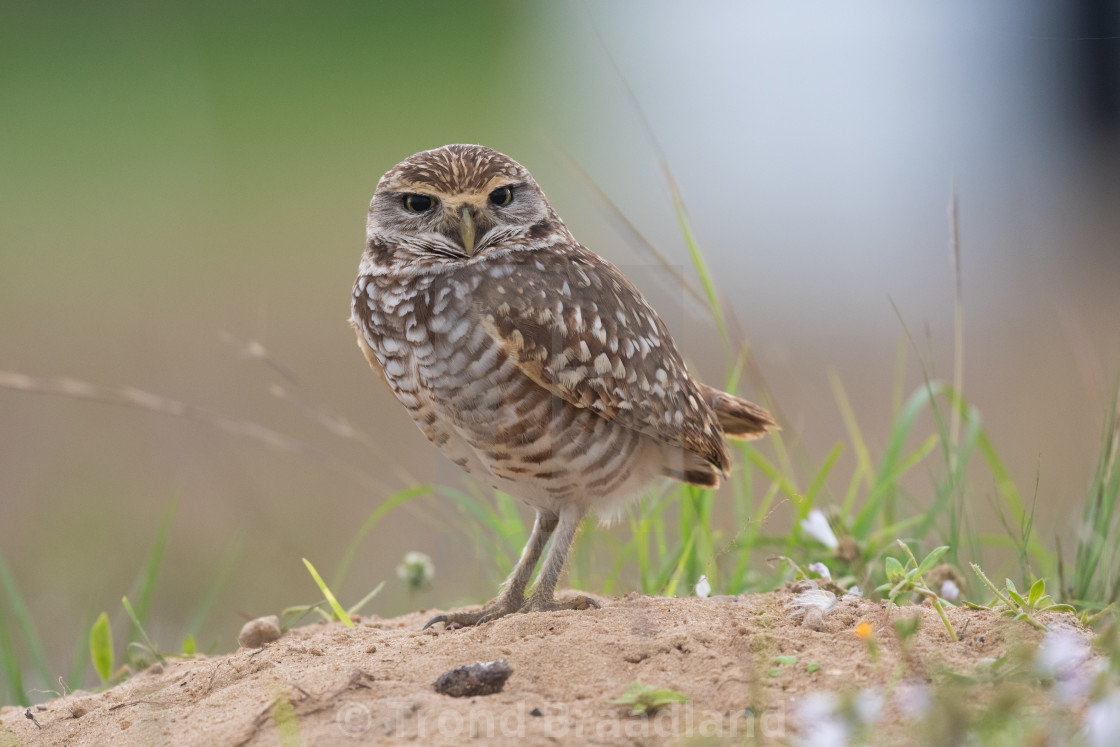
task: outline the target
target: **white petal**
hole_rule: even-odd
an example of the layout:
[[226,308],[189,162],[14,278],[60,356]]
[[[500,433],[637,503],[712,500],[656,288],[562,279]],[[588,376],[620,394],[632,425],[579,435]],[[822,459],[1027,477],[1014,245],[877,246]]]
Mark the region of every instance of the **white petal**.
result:
[[830,571],[824,563],[819,562],[808,565],[808,570],[809,570],[818,574],[827,580],[831,580],[831,576]]
[[1047,633],[1036,654],[1035,666],[1037,671],[1045,676],[1050,676],[1060,680],[1068,678],[1074,674],[1078,667],[1090,657],[1091,653],[1088,645],[1077,635],[1067,630],[1056,630]]
[[838,541],[828,522],[827,518],[821,509],[812,509],[806,518],[801,521],[802,530],[821,543],[830,549],[835,550],[838,545]]
[[1093,747],[1109,747],[1120,743],[1120,692],[1114,692],[1106,697],[1092,704],[1087,710],[1085,716],[1085,724],[1087,743]]

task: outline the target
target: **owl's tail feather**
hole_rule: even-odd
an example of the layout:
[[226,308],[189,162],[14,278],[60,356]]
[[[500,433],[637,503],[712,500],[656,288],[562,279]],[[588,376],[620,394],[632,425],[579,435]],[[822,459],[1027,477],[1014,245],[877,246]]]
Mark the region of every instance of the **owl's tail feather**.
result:
[[740,440],[753,440],[763,437],[767,432],[780,429],[776,422],[767,410],[751,402],[700,383],[699,385],[709,404],[717,414],[718,420],[726,438]]
[[673,451],[669,454],[666,463],[662,465],[661,474],[678,481],[700,487],[714,489],[719,487],[722,475],[727,472],[698,455],[681,449]]

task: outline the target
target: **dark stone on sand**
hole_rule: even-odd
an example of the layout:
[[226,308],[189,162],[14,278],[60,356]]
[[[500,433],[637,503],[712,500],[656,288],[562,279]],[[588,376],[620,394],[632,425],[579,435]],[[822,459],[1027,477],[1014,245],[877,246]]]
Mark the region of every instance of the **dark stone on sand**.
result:
[[501,691],[512,670],[508,662],[501,660],[476,663],[445,672],[434,682],[434,689],[438,693],[454,697],[469,697],[494,694]]

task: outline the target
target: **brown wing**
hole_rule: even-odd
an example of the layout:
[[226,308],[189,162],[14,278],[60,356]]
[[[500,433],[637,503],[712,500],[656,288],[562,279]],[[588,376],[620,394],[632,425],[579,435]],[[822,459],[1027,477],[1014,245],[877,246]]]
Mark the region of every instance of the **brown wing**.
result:
[[483,326],[529,378],[567,402],[702,458],[721,472],[727,473],[730,462],[717,418],[697,383],[692,380],[663,322],[635,288],[610,264],[578,245],[559,251],[547,249],[511,253],[506,264],[495,266],[475,291]]

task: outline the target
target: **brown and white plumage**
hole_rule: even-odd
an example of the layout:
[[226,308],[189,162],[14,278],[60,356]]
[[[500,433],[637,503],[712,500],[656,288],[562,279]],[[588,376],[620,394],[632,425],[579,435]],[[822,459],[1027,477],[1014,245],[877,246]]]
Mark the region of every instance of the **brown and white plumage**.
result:
[[[411,156],[382,177],[370,206],[366,245],[352,299],[352,319],[363,353],[427,437],[474,477],[519,497],[539,511],[534,533],[501,596],[476,615],[467,613],[450,619],[476,622],[523,609],[555,609],[552,592],[576,527],[588,510],[611,515],[653,479],[661,475],[712,488],[731,467],[723,437],[758,438],[776,425],[763,408],[692,380],[661,318],[616,268],[576,242],[528,172],[510,158],[482,146],[452,145]],[[533,598],[523,604],[524,588],[550,533],[557,533]]]

